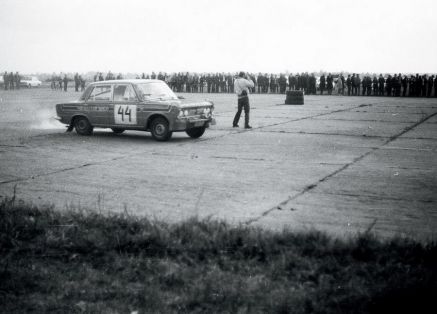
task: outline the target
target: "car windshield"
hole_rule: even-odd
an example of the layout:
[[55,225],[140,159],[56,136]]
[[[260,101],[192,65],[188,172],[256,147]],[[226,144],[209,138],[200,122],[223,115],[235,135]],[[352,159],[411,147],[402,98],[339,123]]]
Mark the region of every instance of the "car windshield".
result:
[[158,82],[153,82],[143,83],[137,84],[139,90],[141,94],[142,99],[145,100],[161,100],[178,99],[176,95],[173,92],[168,86],[168,85],[161,81],[156,81]]

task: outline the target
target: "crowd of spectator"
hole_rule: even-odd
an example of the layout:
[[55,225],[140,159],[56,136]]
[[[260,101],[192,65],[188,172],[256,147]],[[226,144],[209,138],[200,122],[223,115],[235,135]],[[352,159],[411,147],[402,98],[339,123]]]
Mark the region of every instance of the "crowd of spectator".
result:
[[[307,95],[326,95],[370,96],[437,97],[437,78],[433,75],[422,74],[410,75],[397,74],[375,75],[363,74],[320,73],[316,77],[315,73],[286,74],[248,73],[249,78],[256,84],[251,93],[276,94],[283,94],[288,90],[302,90]],[[201,73],[181,72],[177,73],[153,72],[149,74],[133,75],[126,75],[127,78],[148,79],[157,79],[165,81],[174,92],[201,93],[233,93],[233,83],[238,74],[234,73]],[[51,83],[51,88],[67,91],[69,82],[74,82],[74,91],[83,91],[87,81],[99,81],[119,79],[125,78],[121,73],[114,75],[110,70],[105,75],[101,72],[85,75],[74,74],[74,77],[70,77],[66,74],[53,75],[48,79]],[[3,89],[19,89],[21,77],[18,72],[3,72]]]
[[9,74],[6,70],[2,75],[2,80],[3,88],[6,90],[10,89],[8,90],[20,89],[21,77],[21,75],[17,72],[15,72],[15,75],[13,72],[9,72]]
[[[316,77],[314,73],[310,74],[306,73],[284,75],[286,74],[257,74],[249,73],[248,75],[255,84],[252,93],[267,93],[274,94],[278,93],[283,94],[288,90],[302,90],[308,95],[324,94],[333,95],[331,94],[354,96],[360,95],[365,96],[388,96],[437,97],[437,80],[434,75],[415,75],[389,74],[385,76],[383,74],[375,75],[362,75],[353,73],[346,76],[341,73],[339,74],[323,73],[320,77]],[[176,92],[211,93],[233,93],[233,83],[237,74],[225,73],[209,73],[205,74],[189,73],[188,72],[168,74],[161,72],[157,73],[153,72],[150,74],[143,74],[135,78],[152,79],[157,79],[166,81],[171,88]]]

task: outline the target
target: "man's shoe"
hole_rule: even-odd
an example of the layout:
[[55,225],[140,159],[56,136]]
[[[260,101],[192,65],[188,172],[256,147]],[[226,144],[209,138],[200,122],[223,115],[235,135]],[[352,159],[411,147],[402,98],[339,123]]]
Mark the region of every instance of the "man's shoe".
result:
[[237,124],[233,124],[233,125],[234,128],[238,128],[240,126]]
[[249,125],[247,125],[246,124],[245,129],[251,129],[253,128]]

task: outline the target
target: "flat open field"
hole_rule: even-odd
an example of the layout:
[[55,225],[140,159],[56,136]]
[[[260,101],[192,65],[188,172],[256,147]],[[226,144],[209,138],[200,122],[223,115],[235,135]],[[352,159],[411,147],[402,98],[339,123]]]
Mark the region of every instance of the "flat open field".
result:
[[183,94],[187,101],[209,98],[215,102],[217,125],[208,130],[202,138],[194,140],[182,133],[175,133],[171,141],[163,143],[155,142],[149,133],[128,131],[120,135],[113,134],[110,130],[96,129],[93,136],[87,137],[65,132],[65,127],[49,117],[55,116],[54,105],[58,102],[77,99],[79,93],[54,91],[43,88],[17,91],[0,91],[0,198],[12,197],[15,186],[17,198],[37,204],[53,204],[60,210],[73,207],[89,208],[103,211],[125,211],[171,222],[183,220],[193,216],[224,219],[232,223],[244,223],[276,230],[287,228],[294,230],[319,229],[338,236],[348,235],[369,229],[382,236],[405,235],[419,240],[436,239],[437,221],[437,99],[319,96],[305,96],[305,106],[284,106],[285,95],[251,95],[251,131],[232,128],[232,119],[236,109],[236,96],[226,94]]

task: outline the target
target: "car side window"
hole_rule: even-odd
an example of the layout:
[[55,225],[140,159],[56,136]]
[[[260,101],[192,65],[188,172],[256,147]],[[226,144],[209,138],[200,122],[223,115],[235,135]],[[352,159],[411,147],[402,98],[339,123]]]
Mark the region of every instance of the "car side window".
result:
[[131,85],[115,85],[114,90],[114,101],[133,101],[137,100],[136,94]]
[[98,85],[100,86],[95,86],[88,98],[88,101],[110,101],[112,98],[112,92],[111,85]]

